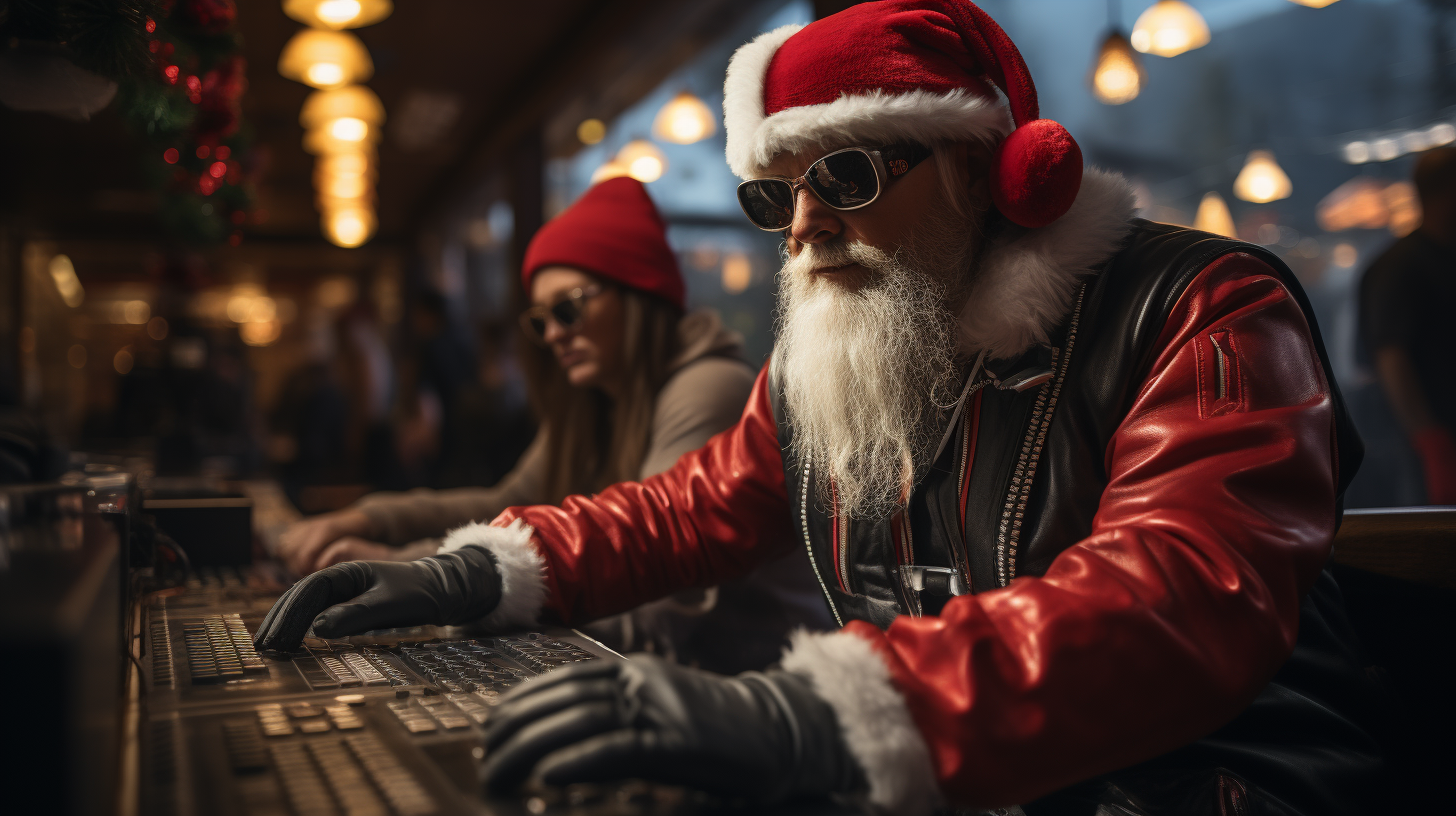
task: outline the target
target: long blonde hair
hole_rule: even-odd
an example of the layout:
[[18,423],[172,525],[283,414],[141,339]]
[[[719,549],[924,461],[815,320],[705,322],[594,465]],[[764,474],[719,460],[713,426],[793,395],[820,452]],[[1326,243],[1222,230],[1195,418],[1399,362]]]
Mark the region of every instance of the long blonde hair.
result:
[[679,351],[678,325],[683,313],[677,307],[658,297],[625,287],[616,287],[623,304],[625,334],[622,345],[624,379],[620,400],[615,401],[600,389],[572,387],[550,349],[527,342],[520,343],[522,367],[542,432],[547,434],[546,502],[554,504],[571,494],[597,492],[614,483],[636,480],[650,441],[656,396],[670,374],[669,366]]

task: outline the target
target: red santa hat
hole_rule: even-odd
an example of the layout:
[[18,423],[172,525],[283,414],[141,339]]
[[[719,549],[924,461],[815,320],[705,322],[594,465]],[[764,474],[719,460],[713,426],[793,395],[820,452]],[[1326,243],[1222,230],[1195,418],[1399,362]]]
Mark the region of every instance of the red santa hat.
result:
[[534,273],[548,266],[572,267],[662,298],[682,309],[685,305],[685,286],[676,257],[667,243],[664,222],[641,182],[628,177],[618,177],[601,182],[588,190],[579,200],[541,228],[532,239],[526,250],[521,279],[528,290]]
[[743,178],[759,176],[776,155],[841,140],[880,144],[906,139],[924,144],[982,138],[1000,142],[990,170],[994,203],[1008,219],[1025,227],[1040,227],[1055,221],[1073,205],[1082,179],[1082,153],[1068,132],[1058,123],[1039,118],[1036,90],[1020,53],[1001,28],[983,11],[966,0],[884,0],[863,3],[805,26],[785,26],[766,33],[737,50],[726,73],[724,112],[728,161],[733,172]]

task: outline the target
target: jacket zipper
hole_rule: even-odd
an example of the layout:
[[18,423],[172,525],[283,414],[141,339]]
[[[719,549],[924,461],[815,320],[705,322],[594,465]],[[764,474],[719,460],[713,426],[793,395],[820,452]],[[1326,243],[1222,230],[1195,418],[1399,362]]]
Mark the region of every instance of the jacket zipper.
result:
[[998,528],[996,560],[998,584],[1004,587],[1015,577],[1020,534],[1031,489],[1050,424],[1068,368],[1075,342],[1086,285],[1079,289],[1070,321],[1065,347],[1052,349],[1052,364],[1057,373],[1039,389],[1011,482]]
[[1227,365],[1225,353],[1218,341],[1216,335],[1210,334],[1209,339],[1215,351],[1217,382],[1217,400],[1221,401],[1225,399],[1227,394]]
[[801,527],[804,542],[810,563],[828,605],[838,625],[842,628],[844,623],[830,592],[823,578],[818,566],[810,536],[807,513],[807,503],[808,487],[811,480],[812,465],[806,458],[802,472],[800,509]]

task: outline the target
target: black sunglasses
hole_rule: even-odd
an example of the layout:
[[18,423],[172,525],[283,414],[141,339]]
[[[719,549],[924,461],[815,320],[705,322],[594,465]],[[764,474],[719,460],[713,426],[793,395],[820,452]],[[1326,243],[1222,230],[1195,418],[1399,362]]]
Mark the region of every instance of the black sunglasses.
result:
[[549,306],[536,305],[529,308],[520,315],[520,323],[527,336],[538,344],[546,345],[547,320],[553,320],[564,329],[571,330],[582,317],[586,302],[603,291],[601,284],[592,284],[586,287],[579,287],[572,290],[562,299]]
[[825,204],[837,210],[854,210],[873,203],[890,180],[903,176],[933,153],[929,148],[912,142],[875,149],[851,147],[828,154],[812,163],[804,175],[795,179],[767,178],[744,181],[737,188],[738,202],[751,222],[764,231],[783,231],[792,224],[797,191],[800,185],[806,186]]

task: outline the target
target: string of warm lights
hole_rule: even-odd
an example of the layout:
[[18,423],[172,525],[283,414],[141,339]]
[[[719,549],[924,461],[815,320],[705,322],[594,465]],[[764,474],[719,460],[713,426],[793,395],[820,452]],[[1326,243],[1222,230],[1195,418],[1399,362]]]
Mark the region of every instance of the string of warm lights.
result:
[[316,158],[314,180],[323,233],[333,244],[348,248],[360,246],[371,238],[377,226],[374,186],[377,175],[377,147],[385,117],[384,107],[375,93],[361,83],[372,77],[373,63],[362,41],[345,30],[380,22],[392,12],[391,0],[284,0],[283,9],[290,17],[311,27],[298,31],[281,52],[278,69],[281,75],[317,89],[306,99],[299,118],[305,132],[303,147]]

